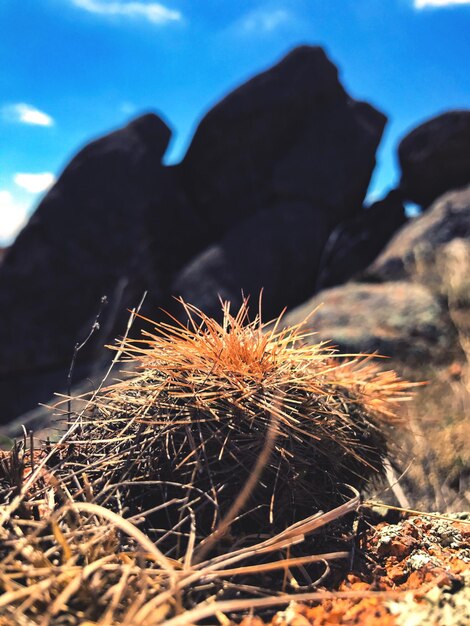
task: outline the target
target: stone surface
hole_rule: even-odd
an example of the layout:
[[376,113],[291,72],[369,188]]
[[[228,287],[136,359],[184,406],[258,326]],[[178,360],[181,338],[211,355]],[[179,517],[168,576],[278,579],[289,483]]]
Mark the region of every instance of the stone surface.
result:
[[341,221],[360,211],[375,162],[375,152],[385,124],[385,117],[369,105],[351,100],[338,81],[336,69],[320,48],[303,46],[294,50],[276,65],[246,83],[230,94],[210,111],[200,124],[181,167],[182,179],[192,201],[213,231],[219,234],[218,240],[190,262],[173,281],[171,292],[187,299],[210,315],[220,315],[219,296],[239,306],[242,293],[257,298],[263,288],[263,308],[266,316],[278,315],[284,306],[299,304],[314,291],[321,252],[332,229]]
[[445,307],[438,298],[422,285],[402,281],[380,284],[368,284],[352,283],[323,291],[303,305],[288,313],[284,320],[285,325],[300,323],[312,310],[319,308],[309,321],[305,329],[316,333],[312,339],[330,341],[344,353],[374,353],[395,358],[411,366],[416,366],[450,361],[455,356],[457,340],[455,329]]
[[316,291],[344,283],[355,277],[372,263],[399,228],[403,226],[407,220],[400,193],[394,189],[384,198],[359,212],[353,217],[339,224],[330,235],[322,253],[321,261],[317,279]]
[[445,192],[470,184],[470,110],[457,110],[447,112],[425,122],[410,132],[401,142],[398,149],[399,160],[402,171],[401,187],[407,199],[426,207]]
[[321,48],[304,46],[295,49],[273,67],[255,77],[231,93],[210,111],[201,122],[182,164],[183,178],[190,197],[200,212],[220,234],[262,207],[277,206],[277,202],[298,201],[325,208],[325,217],[333,227],[342,219],[358,210],[362,204],[375,162],[375,152],[386,121],[383,115],[367,104],[355,102],[349,98],[338,80],[337,71]]
[[438,288],[441,278],[436,276],[435,264],[440,249],[454,239],[459,238],[470,239],[470,186],[464,189],[446,194],[440,198],[425,212],[420,216],[411,220],[400,230],[381,254],[365,273],[365,280],[381,281],[410,279],[420,281]]
[[314,209],[306,202],[288,202],[260,211],[233,228],[221,241],[209,247],[189,262],[176,277],[171,289],[172,293],[182,297],[211,316],[219,318],[221,314],[220,298],[230,301],[236,311],[240,305],[243,295],[249,296],[257,302],[261,290],[263,290],[262,304],[263,316],[269,318],[278,315],[284,307],[302,302],[313,289],[322,248],[329,231],[323,220],[323,212]]
[[[456,238],[439,247],[436,256],[434,269],[438,283],[439,292],[443,294],[447,298],[449,306],[458,309],[464,310],[470,312],[470,239],[466,238]],[[470,339],[470,325],[467,326],[464,334]]]
[[[124,330],[128,315],[127,308],[137,305],[145,290],[150,290],[148,304],[161,302],[169,264],[182,265],[194,251],[194,245],[199,241],[197,220],[175,190],[179,184],[175,179],[176,173],[161,166],[161,159],[169,142],[170,130],[157,115],[149,114],[135,120],[125,127],[89,144],[75,156],[42,202],[10,250],[0,269],[0,308],[2,312],[0,331],[0,392],[2,396],[0,420],[5,421],[41,402],[49,399],[53,390],[63,390],[75,343],[86,337],[94,321],[103,295],[107,295],[109,303],[102,315],[100,330],[82,353],[75,376],[86,376],[89,369],[86,364],[96,358],[95,350]],[[170,249],[173,256],[169,261],[167,253]]]

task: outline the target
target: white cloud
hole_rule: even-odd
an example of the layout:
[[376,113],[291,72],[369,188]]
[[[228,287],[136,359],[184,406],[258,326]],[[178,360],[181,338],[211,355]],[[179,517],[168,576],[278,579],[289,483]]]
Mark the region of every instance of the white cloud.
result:
[[19,173],[15,174],[14,179],[15,184],[31,193],[40,193],[49,189],[55,183],[55,176],[49,172],[45,172],[43,173],[34,174],[28,173]]
[[137,106],[131,102],[127,101],[124,102],[120,104],[120,112],[124,114],[125,115],[133,115],[135,114],[137,110]]
[[439,8],[455,6],[460,5],[470,5],[470,0],[414,0],[414,6],[416,9],[435,8]]
[[108,16],[135,17],[139,17],[145,19],[154,24],[162,24],[174,21],[181,21],[182,15],[179,11],[170,9],[159,3],[152,2],[148,3],[137,1],[132,1],[128,2],[121,0],[112,1],[100,0],[72,0],[74,5],[91,13]]
[[275,10],[257,10],[248,14],[240,21],[238,25],[241,31],[248,33],[271,32],[275,30],[292,19],[291,13],[283,9],[279,9]]
[[52,126],[54,122],[53,118],[49,115],[30,105],[25,103],[18,103],[4,106],[2,110],[3,116],[7,121],[17,122],[27,124],[43,126]]
[[9,191],[5,190],[0,190],[0,245],[9,245],[28,220],[27,206],[15,199]]

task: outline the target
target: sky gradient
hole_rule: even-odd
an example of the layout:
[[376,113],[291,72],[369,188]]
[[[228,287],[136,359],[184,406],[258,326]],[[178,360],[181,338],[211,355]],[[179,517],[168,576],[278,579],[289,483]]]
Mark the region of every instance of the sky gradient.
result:
[[470,108],[470,0],[197,0],[165,0],[161,3],[133,0],[0,0],[0,62],[0,246],[10,243],[15,234],[69,160],[85,143],[123,124],[136,115],[152,110],[160,114],[175,131],[166,162],[176,162],[181,158],[201,116],[227,92],[251,76],[274,63],[293,46],[305,43],[324,46],[332,61],[338,65],[343,84],[353,97],[371,102],[390,118],[378,155],[379,163],[369,190],[369,200],[380,196],[397,181],[396,144],[409,129],[430,117],[451,108]]

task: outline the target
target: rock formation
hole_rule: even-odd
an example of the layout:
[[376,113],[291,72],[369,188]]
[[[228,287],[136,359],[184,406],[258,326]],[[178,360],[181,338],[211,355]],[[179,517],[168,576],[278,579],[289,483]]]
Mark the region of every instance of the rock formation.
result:
[[[229,299],[237,309],[244,293],[257,301],[262,288],[265,318],[305,302],[303,310],[325,300],[324,312],[314,321],[321,333],[349,350],[407,351],[414,337],[412,360],[443,357],[455,342],[455,329],[449,317],[439,268],[455,259],[457,247],[441,248],[470,235],[468,190],[440,199],[423,217],[404,226],[381,255],[382,249],[406,221],[402,200],[413,200],[425,207],[444,192],[469,182],[470,111],[448,112],[420,126],[401,142],[399,152],[402,174],[400,188],[367,209],[363,207],[386,117],[368,104],[355,101],[344,91],[335,68],[321,48],[302,46],[228,95],[203,118],[181,164],[169,167],[161,164],[172,132],[156,114],[143,115],[125,127],[89,144],[74,157],[43,201],[0,265],[0,394],[0,422],[7,421],[64,390],[75,344],[88,336],[104,294],[110,303],[100,317],[100,327],[76,360],[75,381],[100,373],[102,347],[125,329],[128,308],[136,305],[146,291],[145,312],[156,318],[159,306],[173,312],[174,296],[181,296],[213,317],[220,314],[219,298]],[[362,281],[322,292],[314,301],[307,300],[318,291],[360,277]],[[418,265],[428,255],[442,260],[426,264],[426,281]]]
[[399,146],[398,153],[400,164],[402,170],[401,187],[406,198],[424,207],[428,206],[443,193],[466,185],[470,183],[470,110],[458,110],[447,112],[429,120],[419,126],[404,137]]
[[402,227],[375,262],[366,270],[358,281],[323,291],[287,315],[284,323],[291,324],[302,320],[308,311],[320,307],[310,321],[311,326],[324,340],[331,340],[344,352],[378,352],[413,367],[450,362],[463,352],[457,337],[459,332],[468,335],[470,302],[468,295],[470,268],[470,186],[462,190],[450,192],[439,199],[423,214]]
[[230,94],[210,111],[200,124],[182,164],[182,173],[188,193],[202,215],[222,233],[234,224],[256,211],[287,200],[305,202],[324,211],[333,224],[359,210],[367,189],[375,162],[375,152],[387,118],[370,106],[350,99],[338,80],[337,70],[321,48],[303,46],[294,50],[275,66],[253,78]]
[[315,291],[341,284],[356,276],[371,264],[400,227],[404,225],[407,221],[401,195],[398,190],[392,190],[385,197],[359,212],[351,218],[340,223],[330,235],[322,253]]
[[[204,242],[199,221],[189,208],[172,170],[162,167],[161,160],[170,139],[170,130],[157,115],[149,114],[136,119],[126,127],[89,144],[74,157],[40,205],[7,254],[0,270],[0,306],[2,313],[0,332],[0,392],[2,396],[0,419],[6,421],[37,403],[49,400],[53,391],[63,391],[75,344],[87,336],[97,314],[101,297],[107,295],[109,303],[100,319],[101,326],[77,363],[76,380],[88,374],[98,351],[102,354],[102,346],[125,327],[126,309],[137,304],[145,290],[149,290],[148,304],[162,302],[168,265],[177,270]],[[181,222],[187,226],[187,232],[181,229]]]
[[367,104],[355,101],[348,97],[337,78],[337,71],[320,48],[302,47],[293,51],[277,65],[241,86],[210,111],[201,123],[181,167],[185,187],[199,213],[221,234],[220,238],[188,263],[175,278],[171,290],[215,317],[220,314],[219,295],[231,301],[236,308],[241,304],[242,294],[256,296],[263,289],[264,312],[268,316],[275,316],[283,307],[298,304],[314,289],[322,250],[332,230],[342,221],[355,215],[360,211],[375,162],[375,152],[385,124],[385,117]]
[[314,341],[320,339],[334,343],[342,353],[377,353],[405,363],[409,368],[432,362],[436,364],[451,361],[459,352],[456,342],[457,334],[445,305],[438,297],[422,285],[406,281],[392,281],[379,284],[351,283],[323,291],[305,304],[289,313],[284,320],[286,325],[301,322],[310,311],[317,309],[305,330],[315,332]]
[[277,316],[284,306],[299,304],[303,299],[303,294],[313,292],[322,249],[330,231],[324,219],[324,214],[305,202],[286,202],[257,212],[230,230],[227,235],[195,257],[176,277],[172,287],[172,292],[193,303],[213,317],[219,318],[221,313],[219,296],[230,301],[235,308],[239,306],[243,294],[253,296],[257,302],[257,295],[263,290],[263,311],[266,318]]
[[0,368],[2,401],[0,419],[4,421],[50,397],[53,391],[63,389],[74,346],[87,335],[93,323],[102,296],[106,293],[110,302],[101,319],[101,328],[79,358],[76,373],[77,378],[89,375],[97,349],[125,327],[126,308],[136,305],[144,291],[148,291],[147,308],[155,311],[160,304],[171,309],[172,295],[182,295],[210,314],[219,313],[219,295],[239,303],[243,291],[256,297],[264,286],[264,303],[270,315],[306,299],[314,288],[321,251],[332,229],[360,210],[375,162],[375,154],[386,118],[369,105],[351,100],[340,84],[335,67],[320,48],[304,46],[291,52],[279,63],[241,86],[211,110],[201,123],[181,165],[167,168],[160,163],[170,138],[170,130],[160,118],[149,113],[123,128],[88,145],[71,161],[10,250],[0,270],[0,303],[4,321],[0,331]]
[[390,243],[364,274],[364,279],[373,281],[410,280],[427,283],[436,283],[435,270],[436,259],[442,246],[457,238],[470,239],[470,186],[461,190],[450,192],[442,196],[425,212],[417,219],[412,220],[397,233]]

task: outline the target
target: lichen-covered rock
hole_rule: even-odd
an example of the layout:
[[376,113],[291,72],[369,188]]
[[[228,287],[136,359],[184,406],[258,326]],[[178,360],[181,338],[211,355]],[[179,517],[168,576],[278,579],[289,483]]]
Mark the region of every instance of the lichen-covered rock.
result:
[[437,282],[434,276],[436,260],[445,245],[457,238],[470,239],[470,186],[464,189],[446,194],[440,198],[422,215],[408,222],[395,236],[376,260],[366,271],[364,276],[365,280],[379,281],[400,280],[410,279],[428,284]]
[[309,329],[316,333],[313,340],[323,339],[337,345],[342,352],[354,352],[376,353],[393,358],[412,366],[450,361],[458,350],[456,332],[445,306],[436,296],[422,285],[402,281],[379,284],[351,283],[324,291],[288,314],[284,320],[287,325],[295,324],[303,319],[309,311],[318,310],[309,320]]

